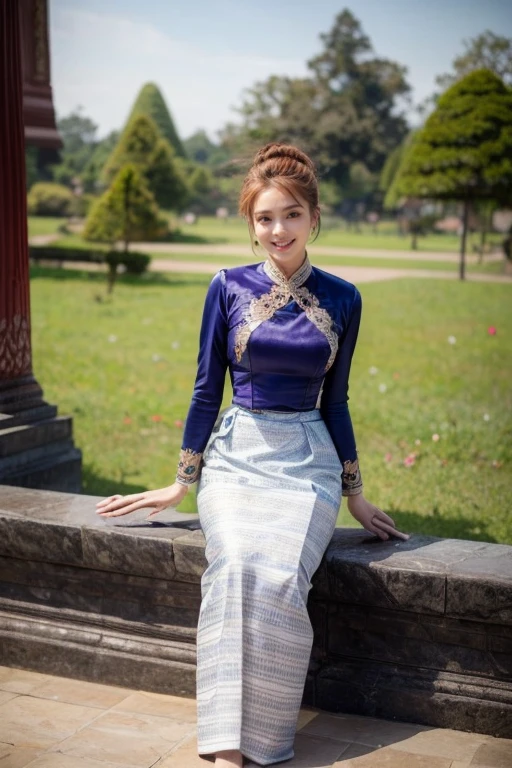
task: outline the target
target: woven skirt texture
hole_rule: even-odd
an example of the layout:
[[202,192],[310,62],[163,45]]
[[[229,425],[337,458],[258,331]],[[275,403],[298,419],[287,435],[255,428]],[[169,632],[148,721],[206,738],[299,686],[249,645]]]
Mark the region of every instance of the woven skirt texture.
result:
[[328,431],[318,411],[284,413],[250,411],[232,405],[217,423],[203,456],[204,462],[197,495],[200,520],[206,540],[207,567],[201,581],[202,601],[198,626],[197,657],[198,752],[203,755],[234,748],[264,766],[294,757],[293,745],[313,639],[313,633],[306,606],[311,581],[332,536],[341,500],[341,466]]

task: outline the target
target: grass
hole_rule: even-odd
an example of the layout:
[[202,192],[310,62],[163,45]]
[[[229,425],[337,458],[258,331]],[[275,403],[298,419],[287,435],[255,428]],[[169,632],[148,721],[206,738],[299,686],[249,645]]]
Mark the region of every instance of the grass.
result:
[[[404,259],[383,258],[360,256],[356,252],[351,256],[331,256],[319,255],[315,256],[313,247],[309,252],[313,263],[328,270],[330,266],[353,266],[383,268],[416,269],[451,272],[458,275],[458,262],[440,261],[423,261],[420,256],[418,260]],[[220,263],[227,267],[235,266],[263,260],[263,256],[257,258],[250,251],[247,258],[234,256],[195,254],[173,254],[153,252],[149,254],[154,260],[202,262],[216,264]],[[466,263],[466,271],[478,274],[503,274],[503,262],[485,262],[481,264],[473,263]]]
[[58,229],[61,225],[66,223],[67,218],[55,217],[29,216],[28,219],[28,233],[29,237],[35,237],[33,236],[54,234],[58,233]]
[[[404,279],[361,286],[364,306],[362,327],[351,376],[350,402],[367,497],[392,515],[404,530],[443,536],[512,543],[511,493],[512,483],[512,320],[509,310],[512,291],[509,285]],[[74,416],[74,440],[84,453],[84,492],[94,494],[128,493],[172,483],[195,372],[200,315],[209,276],[147,274],[140,280],[121,277],[112,298],[107,300],[103,276],[71,270],[33,268],[31,284],[34,370],[49,402],[58,404],[60,413]],[[338,523],[346,525],[354,522],[342,505]],[[181,509],[194,511],[194,495],[189,493]],[[414,453],[412,466],[404,466],[404,459]],[[498,330],[494,337],[486,330],[493,324]],[[457,343],[449,344],[447,336],[454,336]],[[226,390],[225,405],[231,400]]]
[[[396,224],[391,221],[384,221],[379,224],[378,232],[374,233],[369,225],[362,224],[360,233],[349,231],[336,220],[327,221],[316,243],[320,245],[348,248],[374,249],[408,251],[411,247],[411,237],[398,234]],[[189,226],[180,220],[177,224],[179,231],[175,236],[175,242],[203,244],[232,244],[249,245],[250,241],[246,225],[242,219],[234,217],[227,220],[204,216],[199,218],[195,224]],[[459,236],[447,234],[431,234],[418,239],[418,251],[451,252],[458,252],[460,245]],[[29,217],[29,235],[57,233],[58,227],[66,219],[59,219],[39,217]],[[479,233],[469,235],[467,250],[470,254],[479,242]],[[493,234],[488,237],[489,242],[499,245],[504,236]],[[171,217],[172,226],[176,227],[175,217]]]
[[[427,261],[421,259],[421,252],[417,257],[408,259],[395,259],[390,252],[389,258],[360,256],[355,248],[353,256],[329,256],[321,255],[315,256],[315,249],[314,245],[308,250],[314,262],[327,268],[331,266],[358,266],[382,268],[413,269],[419,269],[451,272],[458,275],[458,263],[447,261]],[[149,252],[150,256],[155,259],[173,261],[208,262],[216,264],[221,263],[227,267],[253,262],[264,256],[256,257],[247,246],[247,257],[230,255],[208,254]],[[61,237],[52,243],[52,247],[67,248],[65,247],[101,250],[109,249],[107,245],[86,243],[79,235],[73,234]],[[466,263],[466,271],[477,274],[503,274],[503,261],[487,261],[485,259],[481,264],[474,262]],[[133,249],[138,250],[135,243]]]

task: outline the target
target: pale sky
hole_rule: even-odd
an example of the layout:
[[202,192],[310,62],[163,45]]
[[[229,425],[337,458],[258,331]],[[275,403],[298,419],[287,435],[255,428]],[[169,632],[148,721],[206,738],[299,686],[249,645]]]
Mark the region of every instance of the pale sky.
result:
[[160,87],[182,139],[203,127],[214,141],[225,122],[239,120],[233,108],[241,103],[243,90],[271,75],[307,76],[306,61],[321,51],[320,33],[329,31],[336,15],[347,6],[358,19],[374,47],[375,55],[397,61],[407,67],[413,100],[417,104],[434,91],[435,75],[450,71],[453,58],[463,51],[463,41],[487,30],[512,38],[512,7],[509,0],[364,0],[340,2],[324,0],[144,0],[49,0],[51,60],[53,93],[58,118],[68,114],[78,106],[99,126],[98,137],[123,126],[138,92],[145,82],[154,82]]

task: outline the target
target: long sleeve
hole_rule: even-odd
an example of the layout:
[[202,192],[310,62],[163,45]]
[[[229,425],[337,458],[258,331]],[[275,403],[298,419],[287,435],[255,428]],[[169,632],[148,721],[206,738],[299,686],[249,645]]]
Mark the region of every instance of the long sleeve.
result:
[[325,377],[320,408],[322,415],[332,439],[343,467],[342,480],[342,492],[344,496],[360,494],[363,489],[359,467],[354,433],[348,405],[348,389],[350,368],[358,334],[361,316],[362,304],[360,293],[355,288],[355,293],[335,360]]
[[198,368],[191,402],[186,421],[176,480],[185,485],[192,484],[198,479],[202,455],[212,431],[222,402],[226,370],[228,365],[227,352],[227,327],[226,282],[225,271],[221,270],[214,276],[207,293],[203,313],[199,344]]

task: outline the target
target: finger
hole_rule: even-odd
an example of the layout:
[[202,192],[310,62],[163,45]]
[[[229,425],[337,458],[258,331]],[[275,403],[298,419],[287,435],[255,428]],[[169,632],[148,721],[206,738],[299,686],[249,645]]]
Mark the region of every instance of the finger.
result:
[[380,539],[385,540],[383,541],[388,540],[389,537],[387,533],[382,529],[376,526],[372,522],[365,526],[366,530],[367,530],[375,535],[377,535]]
[[102,517],[113,517],[122,516],[146,507],[148,506],[148,501],[143,499],[141,500],[135,501],[119,509],[101,514]]
[[382,521],[377,518],[376,517],[372,524],[380,530],[388,533],[392,536],[405,540],[409,540],[409,535],[402,532],[397,529],[394,525],[392,526]]
[[152,516],[157,514],[163,511],[167,508],[163,506],[158,506],[158,507],[148,513],[147,519]]
[[382,510],[378,508],[374,508],[376,509],[375,514],[374,516],[376,520],[380,520],[387,523],[389,525],[393,527],[393,528],[396,527],[394,520]]
[[121,495],[117,494],[104,499],[96,503],[96,507],[100,507],[105,506],[113,501],[121,498]]
[[101,508],[97,511],[102,513],[115,511],[119,509],[132,502],[141,500],[145,498],[143,494],[132,494],[127,496],[119,496],[113,497],[109,504]]

